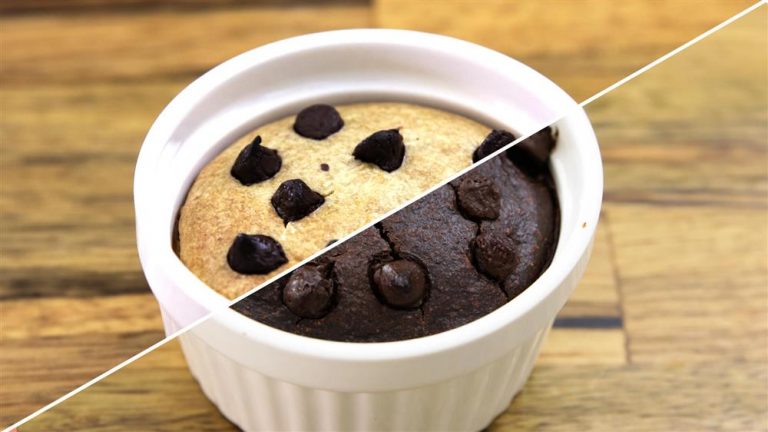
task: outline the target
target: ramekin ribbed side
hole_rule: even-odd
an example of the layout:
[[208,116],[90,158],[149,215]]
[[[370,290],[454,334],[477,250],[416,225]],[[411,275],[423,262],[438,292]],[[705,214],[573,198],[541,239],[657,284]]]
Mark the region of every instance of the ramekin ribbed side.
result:
[[[419,357],[396,358],[398,367],[389,367],[386,360],[358,364],[358,373],[368,377],[368,383],[354,382],[347,362],[297,353],[284,352],[279,361],[271,361],[273,371],[284,375],[278,378],[265,373],[266,368],[253,364],[254,357],[264,353],[243,334],[221,333],[220,316],[215,316],[200,328],[194,328],[179,337],[190,369],[206,395],[226,417],[246,431],[269,430],[397,430],[481,430],[506,409],[528,379],[542,344],[557,314],[580,279],[587,265],[591,251],[591,243],[553,294],[529,315],[457,349],[463,353],[451,350],[427,353],[429,367],[413,381],[391,376],[399,371],[418,368]],[[309,359],[327,379],[323,382],[336,389],[311,383],[314,378],[295,373]],[[456,363],[458,358],[466,358],[467,354],[473,356],[472,366]],[[439,375],[447,367],[453,370],[449,375]],[[461,327],[442,334],[461,332]],[[284,332],[272,329],[278,338]],[[376,387],[388,389],[377,391],[368,390]],[[298,336],[285,333],[286,338]],[[340,387],[352,391],[339,391]]]
[[238,363],[231,358],[219,352],[191,332],[179,337],[190,368],[206,395],[225,416],[244,430],[326,430],[330,431],[371,430],[423,431],[428,430],[481,430],[507,408],[512,399],[521,389],[531,372],[543,340],[550,326],[538,331],[527,341],[510,349],[505,355],[473,371],[438,383],[395,391],[373,392],[341,392],[305,387],[269,377]]

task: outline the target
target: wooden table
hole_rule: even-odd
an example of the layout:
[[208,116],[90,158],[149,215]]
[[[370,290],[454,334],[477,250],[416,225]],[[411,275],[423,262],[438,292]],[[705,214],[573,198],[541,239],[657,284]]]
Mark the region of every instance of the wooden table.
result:
[[[58,4],[37,0],[1,4],[0,34],[2,41],[0,144],[0,313],[0,426],[16,420],[162,337],[157,308],[142,276],[135,253],[131,191],[132,171],[140,141],[158,111],[187,83],[213,65],[241,51],[286,36],[333,28],[372,26],[412,28],[460,36],[509,53],[549,75],[580,101],[749,5],[749,1],[649,3],[634,0],[611,6],[598,2],[470,2],[411,2],[404,0],[283,5],[255,3],[243,6],[205,2],[152,2],[121,0],[111,5],[82,0]],[[768,430],[768,169],[766,63],[766,6],[586,108],[600,138],[606,173],[605,205],[590,268],[550,335],[530,383],[491,430]],[[22,430],[190,430],[231,430],[189,375],[174,341],[25,426]]]

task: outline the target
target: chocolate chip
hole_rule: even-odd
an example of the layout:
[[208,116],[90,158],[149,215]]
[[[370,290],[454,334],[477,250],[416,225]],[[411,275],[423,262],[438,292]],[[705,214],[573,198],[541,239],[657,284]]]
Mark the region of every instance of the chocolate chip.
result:
[[372,276],[375,290],[382,301],[393,308],[404,309],[417,308],[422,304],[427,293],[429,284],[426,273],[422,266],[410,260],[402,259],[386,263],[375,269]]
[[506,145],[512,142],[516,139],[515,135],[505,130],[492,130],[478,147],[477,147],[473,153],[473,162],[476,162],[495,152]]
[[323,204],[325,200],[322,195],[312,190],[306,183],[299,179],[286,180],[281,184],[271,198],[271,203],[277,213],[283,220],[286,225],[289,222],[299,220],[307,216]]
[[328,241],[325,247],[326,247],[330,246],[338,241],[339,240],[333,239]]
[[457,199],[459,206],[463,213],[471,219],[476,220],[482,219],[489,220],[494,220],[498,218],[500,213],[500,195],[493,180],[487,177],[473,174],[469,174],[462,178],[457,188]]
[[519,168],[530,176],[537,176],[546,169],[550,155],[555,146],[555,140],[550,127],[547,127],[534,134],[518,143],[507,151],[507,155],[515,164]]
[[303,318],[316,319],[323,317],[329,312],[333,305],[333,299],[335,291],[335,286],[334,282],[326,270],[317,266],[308,265],[299,268],[293,272],[283,290],[283,301],[287,308],[296,315]]
[[242,274],[266,274],[274,270],[287,262],[287,259],[280,243],[271,237],[263,235],[250,235],[241,233],[236,236],[227,254],[227,261],[232,270]]
[[321,162],[320,167],[321,170],[326,172],[329,171],[330,168],[328,164],[324,163],[322,163]]
[[238,180],[242,184],[247,186],[256,183],[261,182],[273,177],[280,170],[282,162],[281,158],[276,150],[271,149],[261,146],[261,136],[256,136],[253,141],[242,149],[235,161],[230,172],[232,176]]
[[514,251],[509,243],[497,235],[489,235],[481,234],[473,240],[472,247],[475,263],[479,271],[496,280],[503,281],[514,269],[516,257]]
[[403,138],[397,129],[389,129],[376,132],[365,139],[356,146],[352,154],[356,159],[379,166],[384,171],[391,172],[397,169],[401,166],[405,153],[405,147],[403,143]]
[[304,137],[316,140],[322,140],[335,133],[344,126],[344,122],[340,115],[334,107],[324,104],[316,104],[303,109],[297,114],[293,127],[295,132]]

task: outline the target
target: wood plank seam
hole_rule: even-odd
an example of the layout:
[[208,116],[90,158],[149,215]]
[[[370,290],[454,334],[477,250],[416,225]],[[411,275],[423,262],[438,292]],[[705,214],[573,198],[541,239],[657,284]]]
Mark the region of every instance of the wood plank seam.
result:
[[75,0],[64,2],[53,0],[7,0],[0,3],[0,12],[5,16],[43,16],[47,15],[66,16],[81,16],[89,14],[114,14],[143,13],[159,11],[190,12],[209,12],[213,10],[233,10],[264,7],[279,7],[292,8],[304,6],[333,5],[369,5],[370,0],[227,0],[103,0],[96,1],[84,0]]
[[616,245],[614,241],[610,218],[607,211],[604,208],[601,212],[601,223],[605,225],[606,239],[608,247],[608,253],[614,284],[617,290],[619,314],[623,323],[621,327],[624,337],[624,342],[625,360],[627,364],[632,364],[631,347],[631,341],[629,333],[626,328],[625,299],[622,287],[622,280],[620,274],[616,252]]

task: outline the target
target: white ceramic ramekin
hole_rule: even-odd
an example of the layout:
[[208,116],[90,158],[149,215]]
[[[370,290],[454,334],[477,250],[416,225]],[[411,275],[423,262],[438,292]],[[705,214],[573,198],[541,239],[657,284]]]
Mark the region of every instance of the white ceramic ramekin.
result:
[[[399,30],[341,30],[292,38],[249,51],[214,68],[181,92],[158,117],[143,145],[134,175],[138,246],[142,265],[162,312],[168,335],[214,310],[219,311],[180,337],[191,370],[207,395],[228,418],[246,430],[478,430],[505,409],[529,376],[544,336],[582,274],[588,260],[602,198],[602,166],[595,136],[583,110],[555,84],[521,63],[489,49],[447,37]],[[489,124],[528,134],[556,121],[560,141],[551,159],[559,194],[562,217],[559,245],[550,268],[520,296],[489,315],[454,330],[418,339],[388,343],[354,344],[311,339],[277,330],[249,319],[227,308],[228,301],[197,279],[174,254],[171,241],[175,216],[198,170],[229,143],[257,125],[296,112],[301,106],[320,101],[335,103],[377,100],[410,101],[455,111]]]

